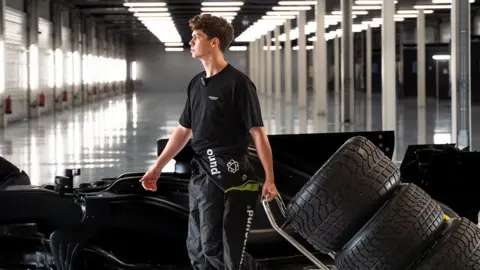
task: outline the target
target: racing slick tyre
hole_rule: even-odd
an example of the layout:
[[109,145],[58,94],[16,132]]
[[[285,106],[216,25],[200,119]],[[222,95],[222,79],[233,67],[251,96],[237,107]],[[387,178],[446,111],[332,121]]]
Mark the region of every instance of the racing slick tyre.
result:
[[287,222],[306,240],[315,248],[323,253],[336,252],[370,219],[389,197],[400,181],[399,171],[391,160],[369,140],[361,136],[356,136],[345,142],[299,191],[289,203],[287,209]]
[[415,269],[418,270],[449,270],[453,269],[458,270],[475,270],[480,269],[480,228],[469,220],[465,218],[452,218],[447,222],[447,227],[442,233],[440,237],[435,242],[430,250],[426,253],[424,258],[420,261]]
[[441,208],[424,190],[413,184],[402,184],[391,199],[387,202],[383,206],[345,246],[336,256],[335,261],[338,270],[361,269],[378,269],[401,270],[408,269],[434,241],[444,227],[444,214]]

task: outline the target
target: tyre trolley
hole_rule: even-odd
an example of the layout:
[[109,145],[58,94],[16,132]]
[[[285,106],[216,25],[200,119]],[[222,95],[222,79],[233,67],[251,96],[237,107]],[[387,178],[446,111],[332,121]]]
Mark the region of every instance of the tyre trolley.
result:
[[[321,270],[332,270],[324,264],[313,255],[304,247],[299,243],[291,236],[282,229],[277,223],[270,208],[269,202],[264,195],[261,200],[264,209],[272,228],[276,231],[291,244],[305,256],[314,264]],[[281,213],[286,218],[286,207],[279,193],[275,198]]]

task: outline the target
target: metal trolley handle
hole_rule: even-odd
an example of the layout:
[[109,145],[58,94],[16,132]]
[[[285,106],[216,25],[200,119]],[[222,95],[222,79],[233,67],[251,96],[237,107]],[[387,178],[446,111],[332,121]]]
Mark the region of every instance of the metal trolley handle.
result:
[[[313,263],[321,270],[331,270],[322,263],[305,248],[292,237],[283,230],[278,225],[270,209],[270,206],[267,197],[263,196],[261,201],[264,209],[269,220],[274,230],[275,230],[296,248]],[[286,207],[279,193],[275,198],[275,199],[283,216],[286,217]]]

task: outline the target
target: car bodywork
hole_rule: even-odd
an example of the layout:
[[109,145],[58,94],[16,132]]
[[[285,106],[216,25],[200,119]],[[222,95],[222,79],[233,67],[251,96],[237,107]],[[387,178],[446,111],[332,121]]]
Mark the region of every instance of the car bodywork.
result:
[[428,193],[434,199],[440,202],[450,208],[449,212],[454,211],[456,215],[465,217],[477,225],[480,209],[480,202],[478,199],[478,193],[480,189],[480,180],[476,179],[477,175],[477,167],[480,162],[480,152],[471,151],[467,148],[463,149],[456,148],[454,144],[427,144],[423,145],[410,145],[407,149],[401,164],[400,169],[403,182],[416,184]]
[[[175,158],[175,172],[163,173],[158,182],[157,192],[146,192],[138,182],[145,172],[126,173],[114,178],[105,178],[72,188],[73,178],[78,171],[68,170],[65,175],[56,177],[55,184],[41,186],[19,185],[7,187],[0,191],[0,222],[2,229],[0,248],[0,267],[35,267],[39,269],[67,269],[189,269],[189,262],[185,247],[188,213],[188,200],[187,187],[190,175],[190,161],[193,155],[193,151],[188,144]],[[286,204],[344,142],[355,136],[363,136],[370,140],[391,159],[393,154],[395,138],[393,131],[365,132],[287,135],[268,135],[274,158],[275,182]],[[280,265],[309,263],[300,252],[293,247],[272,228],[259,201],[249,236],[247,251],[257,262],[259,269],[269,267],[280,270]],[[421,182],[424,177],[423,171],[426,158],[421,161],[415,151],[409,148],[401,168],[405,171],[404,181]],[[248,155],[260,179],[263,180],[263,168],[254,148],[249,148]],[[330,258],[317,252],[286,225],[284,229],[309,250],[325,260]],[[442,194],[448,187],[430,189],[433,198],[446,198]],[[284,218],[277,207],[272,204],[272,210],[278,223]],[[166,139],[157,140],[157,154],[161,153],[166,144]],[[474,211],[457,204],[453,209],[460,213]],[[433,146],[424,146],[430,150]]]

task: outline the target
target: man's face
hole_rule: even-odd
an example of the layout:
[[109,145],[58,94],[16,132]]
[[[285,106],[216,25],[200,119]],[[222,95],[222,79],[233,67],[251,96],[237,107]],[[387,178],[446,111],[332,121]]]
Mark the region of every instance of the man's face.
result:
[[194,30],[192,33],[192,38],[190,42],[189,42],[191,49],[191,53],[193,58],[202,58],[211,54],[214,49],[215,49],[216,45],[216,38],[209,40],[207,35],[200,30]]

